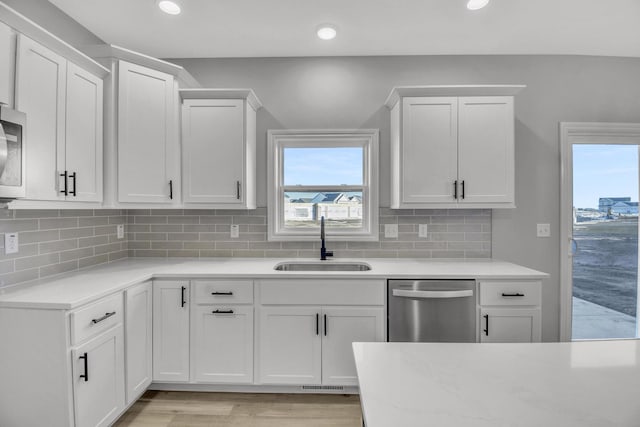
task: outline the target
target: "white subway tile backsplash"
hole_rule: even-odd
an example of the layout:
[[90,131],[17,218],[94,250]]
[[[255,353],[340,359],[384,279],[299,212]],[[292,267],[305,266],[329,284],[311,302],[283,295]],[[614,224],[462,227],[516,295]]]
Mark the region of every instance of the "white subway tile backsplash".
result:
[[[0,287],[6,286],[128,257],[251,257],[314,258],[318,256],[321,241],[303,242],[267,242],[267,208],[259,208],[254,210],[169,209],[27,210],[7,210],[0,213],[0,232],[20,232],[20,253],[9,255],[0,254]],[[382,257],[387,258],[487,258],[491,256],[491,209],[464,209],[460,210],[432,209],[399,210],[380,208],[380,238],[378,242],[361,242],[327,241],[328,248],[334,251],[336,258]],[[384,224],[398,224],[398,238],[384,238]],[[428,224],[428,238],[418,237],[418,224]],[[119,224],[125,224],[125,239],[117,239],[115,227]],[[239,225],[240,235],[236,240],[230,237],[231,224]]]

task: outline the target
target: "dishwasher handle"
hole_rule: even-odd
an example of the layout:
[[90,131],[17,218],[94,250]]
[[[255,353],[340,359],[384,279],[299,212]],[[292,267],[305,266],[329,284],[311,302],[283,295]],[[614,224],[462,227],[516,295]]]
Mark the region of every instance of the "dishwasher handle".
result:
[[395,297],[417,298],[420,299],[443,298],[458,298],[469,297],[473,296],[473,290],[468,290],[436,291],[413,290],[393,289],[392,294]]

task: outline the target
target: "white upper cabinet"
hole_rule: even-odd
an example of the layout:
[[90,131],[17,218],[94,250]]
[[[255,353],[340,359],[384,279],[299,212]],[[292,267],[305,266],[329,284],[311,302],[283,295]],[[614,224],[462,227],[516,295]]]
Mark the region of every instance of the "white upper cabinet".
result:
[[117,143],[118,202],[163,203],[171,203],[177,194],[178,158],[173,151],[178,145],[175,129],[177,119],[173,105],[175,101],[174,93],[175,89],[173,76],[169,74],[124,61],[119,61],[118,74],[118,115]]
[[27,115],[25,154],[27,163],[26,170],[26,198],[32,200],[64,200],[65,194],[61,192],[64,188],[64,161],[66,71],[67,61],[59,55],[23,35],[18,35],[16,108]]
[[47,48],[20,33],[18,37],[16,77],[16,108],[27,115],[25,154],[27,163],[26,183],[28,200],[49,201],[66,200],[88,202],[102,202],[102,137],[103,82],[101,78],[83,69]]
[[0,104],[4,104],[10,107],[14,107],[14,87],[15,65],[16,39],[16,33],[6,24],[0,22]]
[[514,207],[514,127],[513,96],[524,86],[423,86],[394,88],[386,102],[391,111],[391,207],[396,209],[407,208],[454,208],[458,207],[497,208]]
[[[412,97],[403,99],[402,105],[404,116],[402,149],[399,153],[403,170],[399,177],[402,190],[402,203],[412,204],[437,203],[448,203],[452,202],[453,185],[457,177],[457,160],[458,156],[457,139],[457,113],[458,103],[456,98],[446,97]],[[398,150],[401,145],[394,145],[394,149]]]
[[179,92],[183,99],[182,114],[183,203],[201,207],[254,209],[256,205],[256,180],[255,176],[256,158],[256,111],[261,105],[252,90],[187,89]]
[[65,151],[65,169],[68,175],[68,186],[69,198],[76,201],[97,202],[102,201],[103,191],[103,80],[95,76],[70,62],[67,67],[66,126]]
[[514,127],[513,96],[495,96],[493,97],[459,97],[458,102],[458,178],[460,183],[464,183],[464,198],[459,200],[463,204],[490,203],[514,203]]

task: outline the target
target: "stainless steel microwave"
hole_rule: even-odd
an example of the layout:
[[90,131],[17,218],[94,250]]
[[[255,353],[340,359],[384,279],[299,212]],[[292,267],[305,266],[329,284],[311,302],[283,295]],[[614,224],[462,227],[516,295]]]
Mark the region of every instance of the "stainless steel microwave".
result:
[[0,201],[5,203],[17,198],[25,197],[26,191],[25,181],[26,177],[25,172],[26,161],[25,156],[25,139],[24,135],[26,123],[26,114],[9,108],[5,106],[0,105]]

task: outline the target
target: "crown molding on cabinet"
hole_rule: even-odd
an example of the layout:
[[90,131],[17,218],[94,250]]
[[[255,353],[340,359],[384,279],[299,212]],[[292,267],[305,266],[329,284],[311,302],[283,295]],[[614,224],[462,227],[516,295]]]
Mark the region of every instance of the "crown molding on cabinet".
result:
[[62,56],[73,63],[94,75],[103,79],[111,72],[106,68],[82,52],[48,31],[28,18],[1,2],[0,3],[0,20],[18,32],[43,45],[57,54]]
[[207,88],[200,88],[196,89],[182,89],[179,91],[181,99],[246,99],[250,106],[256,110],[260,109],[262,107],[262,103],[255,93],[252,89],[229,89]]
[[527,85],[423,85],[421,86],[397,86],[392,89],[385,102],[386,106],[391,109],[398,102],[401,97],[410,96],[508,96],[512,96],[524,89]]
[[83,51],[92,58],[98,59],[117,59],[122,60],[159,71],[175,76],[182,87],[192,87],[197,88],[201,86],[199,82],[185,69],[181,66],[159,59],[119,46],[111,44],[84,46]]

